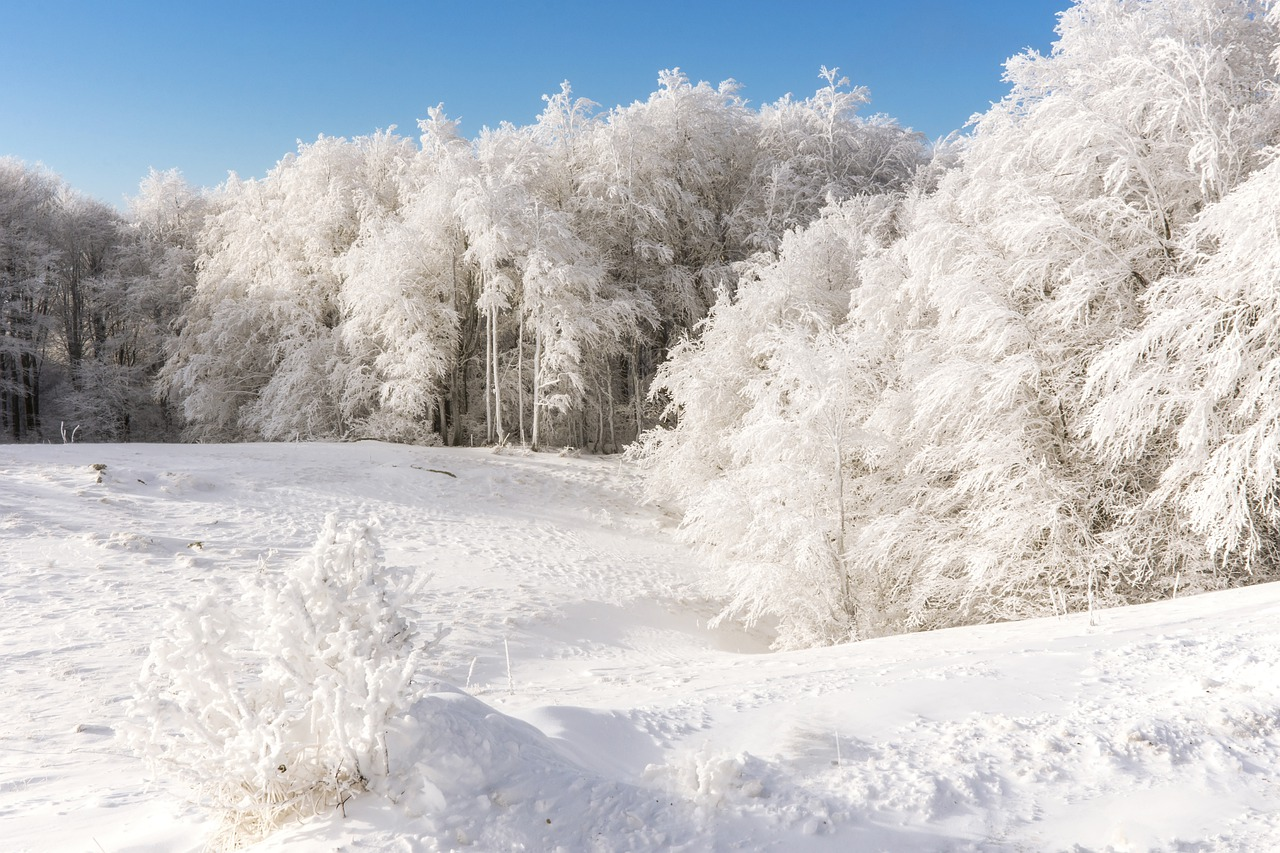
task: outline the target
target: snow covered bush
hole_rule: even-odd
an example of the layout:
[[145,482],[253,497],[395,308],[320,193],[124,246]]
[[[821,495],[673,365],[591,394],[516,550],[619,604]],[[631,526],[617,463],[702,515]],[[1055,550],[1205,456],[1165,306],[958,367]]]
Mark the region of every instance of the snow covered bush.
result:
[[212,845],[230,849],[262,836],[283,823],[343,804],[353,793],[378,788],[390,770],[386,735],[391,718],[413,703],[412,676],[425,648],[415,647],[413,623],[405,608],[408,577],[383,568],[374,521],[342,525],[330,514],[312,551],[280,575],[263,565],[257,576],[248,580],[240,600],[230,604],[215,595],[173,613],[145,663],[134,712],[146,722],[137,732],[140,749],[158,771],[168,771],[192,786],[207,806],[223,814],[222,829]]

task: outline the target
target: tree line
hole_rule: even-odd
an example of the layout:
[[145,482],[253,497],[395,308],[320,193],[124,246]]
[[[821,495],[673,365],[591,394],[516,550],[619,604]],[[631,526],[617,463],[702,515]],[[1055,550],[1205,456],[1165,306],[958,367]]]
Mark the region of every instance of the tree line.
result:
[[202,440],[371,438],[468,444],[570,445],[608,451],[629,443],[656,420],[648,385],[669,348],[705,316],[716,297],[735,290],[740,262],[775,251],[785,231],[815,217],[828,198],[903,189],[927,153],[921,138],[884,119],[861,119],[855,112],[866,96],[830,72],[814,97],[749,109],[731,83],[714,88],[667,71],[648,100],[602,114],[564,85],[534,124],[485,129],[476,140],[464,139],[439,107],[431,111],[416,142],[387,131],[351,140],[322,138],[285,157],[263,180],[231,180],[211,197],[200,235],[195,277],[157,381],[185,422],[185,436]]
[[648,100],[604,112],[563,85],[534,124],[485,129],[476,140],[464,139],[440,107],[430,110],[416,141],[387,131],[349,140],[323,137],[285,156],[266,176],[196,192],[175,172],[150,174],[125,215],[78,195],[45,170],[7,159],[0,180],[4,269],[6,434],[13,440],[51,440],[64,425],[78,425],[82,439],[181,437],[188,440],[383,439],[469,444],[500,442],[619,449],[655,421],[648,385],[669,348],[704,317],[715,299],[734,290],[741,261],[775,252],[786,230],[809,222],[828,200],[903,189],[929,153],[922,138],[883,116],[859,117],[867,93],[824,68],[821,89],[809,98],[749,108],[732,81],[713,87],[668,70]]

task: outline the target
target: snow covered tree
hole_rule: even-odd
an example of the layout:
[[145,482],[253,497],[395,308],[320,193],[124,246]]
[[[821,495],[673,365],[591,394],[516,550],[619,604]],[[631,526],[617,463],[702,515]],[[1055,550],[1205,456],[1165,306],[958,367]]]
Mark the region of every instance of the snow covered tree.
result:
[[134,419],[151,406],[149,364],[137,364],[138,346],[156,346],[156,341],[140,342],[141,318],[131,300],[146,277],[137,246],[119,213],[106,205],[67,191],[60,194],[55,231],[60,261],[56,268],[56,313],[61,321],[57,331],[64,357],[59,360],[66,370],[51,409],[59,419],[77,425],[81,440],[122,440],[133,435]]
[[1280,578],[1280,507],[1276,473],[1280,468],[1280,358],[1275,345],[1280,333],[1280,251],[1275,230],[1280,219],[1280,162],[1274,161],[1202,213],[1182,241],[1189,272],[1160,280],[1143,298],[1148,315],[1137,332],[1107,348],[1091,365],[1091,437],[1104,460],[1115,468],[1141,473],[1144,500],[1133,507],[1127,528],[1156,542],[1181,542],[1178,580],[1186,591]]
[[[440,302],[428,310],[447,340],[432,340],[433,351],[447,345],[450,354],[442,360],[438,353],[430,356],[436,368],[445,367],[436,384],[435,430],[446,444],[454,445],[478,434],[471,423],[472,377],[481,323],[478,302],[479,272],[467,256],[467,236],[457,207],[458,193],[477,167],[470,143],[459,135],[456,120],[449,119],[440,105],[429,110],[429,117],[419,123],[422,147],[415,160],[410,194],[397,220],[389,221],[389,228],[403,227],[402,237],[415,243],[413,254],[400,256],[407,262],[418,265],[419,295],[429,294]],[[425,376],[419,371],[414,387],[419,387]]]
[[118,440],[142,436],[157,438],[168,434],[154,414],[150,385],[167,330],[159,327],[171,314],[156,314],[147,294],[165,301],[153,286],[152,257],[144,250],[135,231],[115,209],[70,190],[56,175],[12,160],[2,160],[0,168],[0,413],[5,436],[15,441],[56,438],[59,424],[80,440]]
[[59,181],[45,170],[32,168],[10,157],[0,160],[0,423],[6,436],[16,441],[38,437],[40,428],[41,370],[52,325],[49,315],[53,296],[52,266],[57,256],[53,240],[53,225]]
[[467,241],[466,259],[477,267],[479,275],[477,306],[485,324],[485,372],[486,430],[488,440],[503,444],[509,439],[508,424],[503,414],[503,388],[514,388],[520,377],[513,377],[510,364],[504,365],[502,355],[514,348],[506,345],[503,333],[516,303],[519,260],[530,250],[533,203],[528,186],[530,176],[539,164],[539,153],[529,131],[505,123],[497,129],[484,129],[475,145],[476,167],[459,189],[455,202]]
[[648,100],[613,110],[595,136],[597,166],[588,176],[588,191],[599,201],[598,214],[611,231],[610,242],[617,254],[612,262],[621,281],[649,295],[660,317],[659,346],[665,346],[703,317],[719,292],[732,278],[731,263],[744,259],[744,253],[729,243],[728,222],[746,186],[746,172],[751,168],[754,143],[751,114],[737,94],[740,87],[732,80],[713,87],[704,82],[694,85],[677,69],[661,72],[658,89]]
[[[841,434],[817,418],[803,428],[817,435],[859,435],[871,441],[838,490],[848,521],[833,526],[831,507],[813,512],[845,542],[843,572],[828,572],[836,587],[849,578],[858,615],[851,630],[836,619],[817,632],[796,627],[823,623],[782,614],[782,642],[1016,617],[1163,595],[1186,566],[1187,544],[1136,520],[1152,468],[1117,464],[1091,446],[1084,383],[1097,353],[1141,324],[1151,285],[1193,262],[1179,234],[1255,168],[1276,130],[1271,55],[1278,42],[1264,4],[1221,0],[1178,0],[1166,3],[1084,0],[1062,15],[1052,54],[1026,53],[1007,64],[1011,93],[978,120],[955,169],[939,177],[928,171],[901,215],[900,238],[862,258],[855,276],[837,263],[827,275],[851,292],[851,311],[844,331],[850,371],[870,373],[848,387],[862,388]],[[768,328],[786,328],[782,317],[760,328],[758,341],[737,351],[760,360],[761,383],[789,387],[785,400],[811,400],[828,379],[789,386],[801,372],[764,359]],[[769,584],[788,573],[784,550],[781,572],[746,570],[750,555],[737,555],[743,570],[726,588],[743,613],[756,616],[743,601],[768,600]],[[697,420],[707,388],[691,381],[693,361],[676,358],[664,380],[684,418]],[[753,461],[717,450],[713,441],[700,468],[687,456],[689,470],[742,478],[737,491],[748,493]],[[698,533],[697,526],[731,513],[732,494],[687,520],[689,531],[723,556],[732,555],[738,533]],[[724,320],[717,309],[705,331],[704,376],[716,376],[715,329]],[[720,400],[728,413],[741,411],[751,397],[733,380]],[[834,586],[809,594],[807,614],[823,612]],[[830,465],[814,459],[798,469],[797,478],[812,478]],[[743,442],[751,432],[730,416],[723,428]],[[789,561],[795,577],[804,577],[810,548]],[[815,377],[829,360],[824,346],[811,354]],[[753,541],[752,554],[769,553],[768,538]]]
[[204,236],[196,288],[185,309],[178,339],[160,379],[185,412],[190,437],[209,439],[256,437],[269,439],[332,438],[347,435],[368,413],[361,404],[369,399],[367,370],[346,351],[339,327],[342,320],[342,259],[361,233],[361,222],[401,203],[396,184],[401,162],[413,153],[400,138],[384,133],[351,141],[323,137],[284,159],[261,181],[232,180],[222,187]]
[[192,295],[196,282],[196,259],[206,217],[212,212],[208,195],[190,186],[178,171],[159,172],[153,170],[140,183],[138,195],[129,200],[129,235],[134,244],[125,312],[132,323],[122,341],[120,360],[145,376],[145,392],[153,399],[146,404],[138,400],[133,411],[131,435],[173,436],[179,430],[173,413],[162,398],[155,399],[154,381],[167,356],[166,350],[186,299]]
[[345,348],[358,363],[367,366],[366,396],[354,408],[367,412],[365,430],[369,436],[424,441],[431,432],[457,348],[459,317],[455,307],[451,244],[433,227],[415,227],[422,219],[419,199],[413,200],[402,213],[365,222],[361,238],[344,259],[345,276],[340,295],[344,316],[340,331]]
[[883,440],[862,425],[886,388],[881,339],[874,325],[851,315],[851,291],[859,290],[862,261],[893,239],[901,198],[884,194],[857,198],[827,209],[818,221],[783,238],[779,260],[747,267],[735,298],[720,300],[698,336],[684,341],[659,370],[654,387],[672,399],[667,415],[674,424],[647,432],[640,456],[646,468],[650,496],[683,509],[682,536],[713,560],[711,589],[731,597],[723,616],[739,616],[751,623],[767,617],[779,623],[778,645],[791,647],[833,642],[863,636],[873,630],[872,585],[852,577],[848,540],[863,509],[855,503],[850,483],[871,464]]
[[1179,268],[1177,233],[1256,163],[1258,144],[1270,132],[1266,101],[1274,36],[1260,20],[1257,4],[1195,0],[1160,3],[1085,0],[1063,14],[1052,55],[1025,54],[1008,63],[1012,93],[979,120],[959,170],[943,178],[936,194],[919,206],[886,274],[901,270],[900,292],[916,319],[904,336],[898,392],[888,396],[871,425],[894,440],[895,450],[882,461],[889,485],[877,495],[878,509],[855,540],[859,574],[895,578],[902,595],[891,605],[904,628],[1051,613],[1062,600],[1072,608],[1157,597],[1172,583],[1182,551],[1165,540],[1139,536],[1121,521],[1139,489],[1139,473],[1101,466],[1089,447],[1082,384],[1097,350],[1142,321],[1141,297],[1151,283]]
[[867,99],[865,89],[847,89],[847,80],[823,68],[826,86],[810,99],[797,103],[787,98],[756,113],[746,109],[732,80],[714,88],[704,83],[693,85],[677,70],[662,73],[659,90],[646,101],[612,111],[594,137],[594,166],[585,180],[606,242],[612,279],[653,303],[656,321],[651,333],[639,333],[632,342],[628,384],[637,427],[647,426],[641,407],[652,375],[672,347],[701,321],[715,301],[736,291],[740,265],[763,251],[765,261],[774,256],[786,229],[804,226],[817,217],[822,205],[862,194],[901,190],[926,158],[921,138],[882,119],[863,121],[854,113]]
[[754,250],[776,251],[785,232],[814,221],[825,204],[864,194],[903,190],[924,161],[926,153],[920,135],[901,128],[884,115],[862,120],[856,112],[869,101],[869,92],[863,87],[849,88],[849,79],[839,76],[839,70],[822,67],[820,77],[827,84],[807,100],[797,101],[788,96],[761,109],[758,118],[758,142],[748,192],[732,219],[736,240]]
[[[541,150],[541,165],[531,180],[533,239],[522,267],[521,310],[521,342],[526,326],[533,337],[532,368],[532,441],[536,448],[549,434],[548,415],[560,415],[561,440],[604,448],[616,448],[615,411],[616,365],[629,354],[631,341],[656,322],[656,309],[645,293],[621,284],[610,272],[610,236],[596,220],[598,198],[592,195],[590,177],[596,167],[593,138],[603,127],[592,115],[593,103],[573,96],[567,81],[556,95],[544,96],[546,107],[531,131]],[[594,403],[596,424],[587,425],[587,409]],[[618,387],[620,403],[626,390]]]

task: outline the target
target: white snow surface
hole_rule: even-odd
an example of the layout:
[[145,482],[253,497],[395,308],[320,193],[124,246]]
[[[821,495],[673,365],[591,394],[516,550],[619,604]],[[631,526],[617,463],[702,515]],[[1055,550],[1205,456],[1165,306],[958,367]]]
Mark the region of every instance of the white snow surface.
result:
[[250,848],[257,851],[602,850],[1280,850],[1280,590],[1272,585],[1090,614],[887,638],[834,648],[773,654],[763,633],[706,625],[718,608],[698,592],[699,559],[671,538],[675,519],[637,501],[634,471],[617,459],[359,444],[0,446],[0,849],[7,851],[199,851],[218,825],[179,784],[153,774],[126,746],[127,710],[143,660],[169,609],[236,586],[238,575],[297,559],[309,549],[326,516],[379,519],[387,564],[429,576],[414,602],[421,625],[449,627],[418,700],[391,737],[391,798],[372,793],[272,835]]

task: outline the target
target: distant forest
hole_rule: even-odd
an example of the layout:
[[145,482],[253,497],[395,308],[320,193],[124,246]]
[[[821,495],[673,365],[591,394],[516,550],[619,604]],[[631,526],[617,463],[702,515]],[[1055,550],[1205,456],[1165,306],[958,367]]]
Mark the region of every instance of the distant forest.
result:
[[713,87],[668,70],[647,100],[605,111],[563,86],[531,126],[502,125],[465,140],[441,108],[431,110],[415,141],[386,131],[350,140],[321,138],[287,155],[264,177],[197,191],[172,172],[148,175],[126,214],[80,196],[42,168],[0,159],[0,430],[9,441],[346,440],[627,450],[644,470],[650,498],[683,514],[682,535],[708,558],[710,589],[728,602],[723,616],[773,623],[783,647],[838,642],[893,632],[1089,609],[1280,578],[1280,98],[1280,11],[1264,0],[1082,0],[1062,15],[1051,54],[1025,53],[1007,62],[1008,94],[958,136],[932,144],[886,117],[861,115],[868,93],[824,68],[815,95],[749,108],[732,82]]

